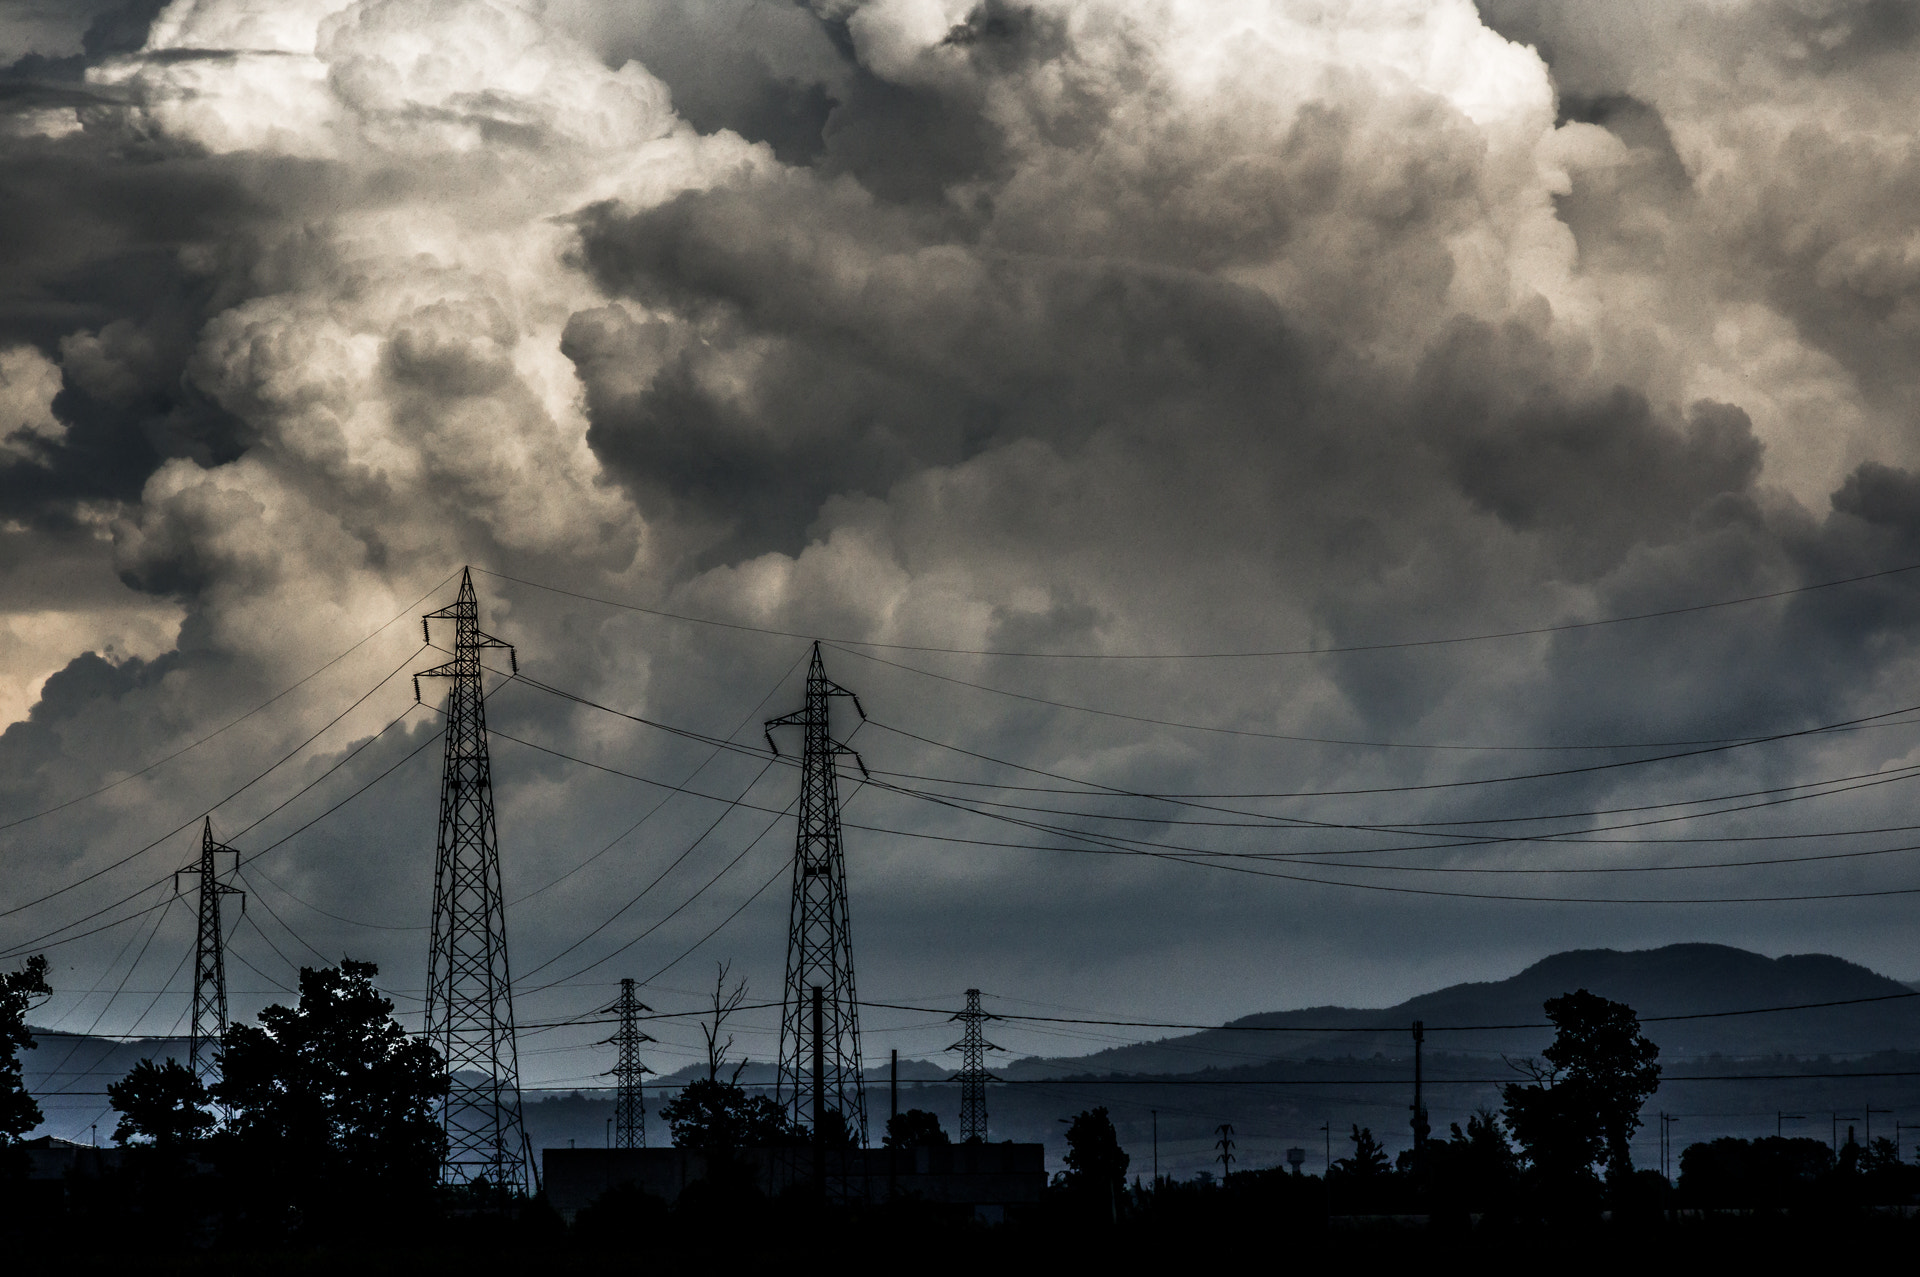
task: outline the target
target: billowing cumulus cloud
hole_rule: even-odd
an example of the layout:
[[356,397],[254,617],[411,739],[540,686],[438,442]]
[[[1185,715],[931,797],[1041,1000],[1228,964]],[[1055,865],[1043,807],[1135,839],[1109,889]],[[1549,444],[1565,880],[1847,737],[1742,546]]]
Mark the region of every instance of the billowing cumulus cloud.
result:
[[[0,921],[18,946],[167,875],[185,838],[107,866],[211,808],[222,834],[266,852],[247,884],[270,910],[234,942],[272,980],[315,952],[375,955],[405,991],[421,983],[434,785],[433,710],[410,710],[416,614],[445,601],[458,565],[476,564],[487,626],[544,682],[661,721],[757,743],[757,721],[793,707],[801,640],[625,613],[576,595],[792,634],[923,649],[833,646],[827,660],[874,717],[852,740],[879,777],[847,807],[863,989],[919,997],[979,984],[1022,996],[1197,1015],[1400,994],[1568,945],[1706,938],[1900,964],[1899,896],[1748,906],[1576,906],[1410,893],[1657,898],[1828,895],[1912,886],[1902,855],[1700,871],[1686,865],[1896,841],[1514,843],[1515,816],[1571,813],[1521,830],[1729,838],[1899,825],[1901,785],[1655,826],[1619,812],[1906,767],[1913,743],[1901,720],[1726,751],[1713,743],[1855,719],[1910,704],[1915,593],[1904,575],[1620,626],[1538,631],[1876,573],[1920,560],[1910,117],[1900,6],[1753,4],[1680,11],[1528,4],[877,0],[829,4],[472,0],[104,1],[0,24],[0,538],[1,800],[11,821],[117,781],[101,795],[0,833],[22,902],[101,869],[86,885]],[[682,996],[708,957],[735,954],[764,993],[778,983],[788,770],[721,753],[507,682],[492,706],[516,964],[531,1015],[573,1013],[613,977],[661,970],[659,1000]],[[123,939],[153,925],[177,958],[181,918],[162,915],[62,945],[75,1024],[130,1028]],[[965,653],[1225,653],[1314,648],[1327,655],[1107,662]],[[1111,805],[1060,776],[1136,792],[1316,796]],[[535,747],[747,802],[725,814],[702,798],[663,794]],[[992,803],[1014,826],[889,790],[893,784]],[[1377,645],[1510,630],[1534,633],[1462,645]],[[318,669],[270,707],[193,744]]]

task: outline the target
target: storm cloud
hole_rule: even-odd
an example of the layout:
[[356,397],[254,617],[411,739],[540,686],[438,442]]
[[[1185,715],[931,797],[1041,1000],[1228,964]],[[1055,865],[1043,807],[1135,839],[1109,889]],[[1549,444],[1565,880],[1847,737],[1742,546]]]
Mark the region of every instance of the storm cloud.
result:
[[[1190,1017],[1405,996],[1434,982],[1502,974],[1554,947],[1714,939],[1772,952],[1821,948],[1908,975],[1898,895],[1913,884],[1903,853],[1710,870],[1690,863],[1778,858],[1780,832],[1865,850],[1846,830],[1898,826],[1914,738],[1894,711],[1913,703],[1916,578],[1920,549],[1913,88],[1897,59],[1920,28],[1899,3],[1569,6],[1502,0],[1370,4],[695,0],[335,0],[102,3],[0,18],[0,711],[0,846],[19,902],[101,875],[0,921],[17,949],[171,874],[200,815],[264,854],[251,887],[273,911],[234,942],[270,981],[317,954],[377,957],[402,991],[421,984],[433,821],[432,705],[410,710],[416,622],[473,563],[489,628],[543,681],[646,718],[757,743],[757,720],[792,709],[806,634],[874,717],[854,742],[885,782],[849,801],[850,865],[863,990],[917,998],[963,989]],[[572,1014],[601,996],[594,982],[663,968],[657,1000],[683,996],[708,958],[735,954],[763,993],[778,985],[788,774],[504,681],[492,713],[515,956],[531,1014]],[[181,917],[162,914],[62,944],[66,1027],[162,1032],[177,1014]],[[1826,798],[1625,833],[1619,813],[1840,779],[1886,781]],[[1639,839],[1578,846],[1436,833],[1559,813],[1520,832]],[[1047,793],[1064,777],[1134,793],[1224,795],[1186,808]],[[1750,905],[1567,904],[1498,898],[1837,897]],[[534,747],[747,803],[724,817],[701,798],[664,794]],[[548,964],[693,844],[695,855],[578,949]],[[1019,828],[887,788],[991,799]],[[121,942],[152,924],[156,957],[132,979]],[[538,1077],[586,1073],[557,1052]],[[1839,729],[1725,750],[1732,739]]]

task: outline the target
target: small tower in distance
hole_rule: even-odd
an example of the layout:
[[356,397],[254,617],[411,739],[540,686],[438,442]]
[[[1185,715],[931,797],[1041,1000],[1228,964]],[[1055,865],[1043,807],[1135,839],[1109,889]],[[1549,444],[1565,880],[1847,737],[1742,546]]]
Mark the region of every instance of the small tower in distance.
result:
[[966,992],[966,1009],[950,1018],[963,1022],[963,1038],[949,1049],[962,1052],[962,1067],[957,1077],[961,1085],[960,1142],[986,1142],[988,1127],[986,1085],[992,1076],[985,1068],[985,1051],[1002,1049],[984,1040],[982,1025],[995,1017],[980,1008],[981,990],[969,988]]
[[182,872],[198,876],[198,917],[192,1015],[189,1041],[188,1064],[197,1080],[209,1087],[219,1079],[213,1055],[229,1023],[221,900],[225,895],[239,895],[244,913],[245,893],[219,881],[216,856],[223,853],[238,855],[235,849],[216,842],[211,831],[210,815],[204,821],[200,858],[195,866]]
[[618,1046],[618,1060],[611,1074],[616,1078],[617,1086],[612,1146],[621,1149],[645,1148],[645,1113],[641,1078],[650,1071],[639,1058],[640,1044],[655,1040],[638,1029],[639,1013],[652,1010],[637,1000],[634,978],[622,978],[620,996],[610,1009],[620,1016],[620,1027],[607,1042]]

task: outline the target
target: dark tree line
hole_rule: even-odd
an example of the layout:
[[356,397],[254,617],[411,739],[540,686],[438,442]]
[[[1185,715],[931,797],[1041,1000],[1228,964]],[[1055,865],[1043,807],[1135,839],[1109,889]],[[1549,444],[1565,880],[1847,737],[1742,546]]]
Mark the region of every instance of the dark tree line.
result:
[[[440,1057],[425,1041],[410,1037],[392,1017],[393,1005],[375,988],[376,966],[347,959],[339,967],[301,970],[297,1004],[268,1006],[253,1024],[230,1025],[216,1053],[221,1078],[210,1090],[181,1062],[143,1060],[106,1090],[120,1116],[112,1139],[126,1150],[120,1171],[71,1186],[66,1210],[108,1235],[122,1231],[148,1240],[205,1241],[212,1235],[252,1241],[325,1240],[379,1235],[387,1226],[434,1213],[445,1143],[434,1112],[450,1081]],[[23,1018],[31,999],[46,992],[44,960],[35,959],[21,972],[0,975],[0,1141],[15,1140],[40,1121],[40,1111],[21,1085],[19,1051],[33,1046]]]

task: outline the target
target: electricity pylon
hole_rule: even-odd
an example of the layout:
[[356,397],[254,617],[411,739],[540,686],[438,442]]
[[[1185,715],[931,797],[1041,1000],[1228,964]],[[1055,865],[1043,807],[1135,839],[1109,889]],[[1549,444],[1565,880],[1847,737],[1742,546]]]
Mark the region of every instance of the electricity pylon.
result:
[[[201,853],[196,866],[179,872],[198,876],[198,924],[188,1064],[198,1081],[209,1087],[219,1078],[213,1056],[228,1026],[228,1004],[225,973],[221,897],[239,894],[244,913],[246,893],[219,881],[215,856],[221,853],[238,854],[235,849],[214,841],[209,815],[204,822]],[[175,874],[175,888],[178,892],[179,873]]]
[[992,1075],[985,1068],[985,1051],[1003,1049],[985,1041],[981,1027],[985,1021],[998,1018],[981,1010],[979,989],[968,989],[966,1009],[950,1018],[964,1023],[962,1040],[947,1049],[962,1051],[962,1068],[957,1076],[961,1086],[960,1142],[986,1142],[988,1125],[986,1086]]
[[415,676],[416,697],[419,676],[450,679],[438,834],[426,1011],[427,1040],[441,1053],[452,1080],[439,1114],[448,1143],[442,1178],[453,1185],[484,1180],[498,1192],[526,1188],[525,1143],[502,891],[482,681],[481,652],[504,647],[517,675],[517,659],[511,646],[481,632],[470,570],[464,570],[456,602],[423,617],[423,629],[431,642],[431,619],[454,621],[453,659]]
[[[778,754],[771,732],[775,727],[800,726],[804,734],[800,796],[776,1097],[796,1125],[815,1127],[817,1115],[837,1114],[847,1135],[864,1146],[867,1128],[836,766],[839,755],[851,755],[866,770],[856,753],[831,737],[828,708],[833,697],[847,697],[865,720],[857,696],[827,679],[817,641],[808,668],[804,708],[765,723],[769,748]],[[812,1022],[814,988],[822,990],[821,1022],[816,1036]],[[811,1056],[820,1055],[817,1083]]]
[[634,978],[622,978],[620,996],[609,1010],[620,1015],[620,1028],[607,1042],[619,1046],[617,1066],[609,1071],[617,1080],[613,1143],[614,1148],[631,1149],[645,1147],[645,1113],[642,1089],[642,1077],[651,1071],[639,1059],[640,1044],[655,1040],[638,1029],[638,1014],[652,1009],[636,999]]

